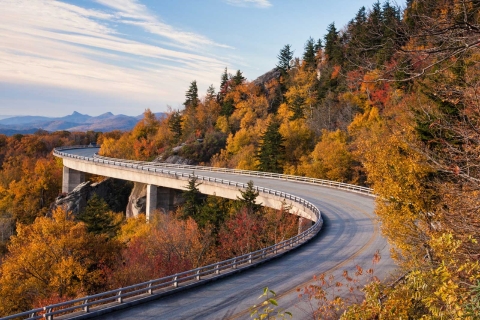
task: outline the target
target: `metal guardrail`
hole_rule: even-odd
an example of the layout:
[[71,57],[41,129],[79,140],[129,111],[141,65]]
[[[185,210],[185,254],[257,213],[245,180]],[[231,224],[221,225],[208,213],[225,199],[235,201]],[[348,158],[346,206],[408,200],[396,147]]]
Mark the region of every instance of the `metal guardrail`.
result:
[[[141,298],[147,296],[161,295],[169,291],[177,290],[182,284],[187,285],[193,282],[197,283],[213,279],[222,275],[253,266],[283,254],[307,242],[315,236],[321,228],[323,223],[320,210],[316,206],[304,199],[284,192],[262,187],[255,187],[259,192],[280,197],[291,200],[302,205],[317,217],[317,221],[313,226],[296,236],[263,249],[230,259],[165,277],[109,291],[35,309],[21,313],[1,318],[6,320],[25,317],[31,319],[52,319],[57,315],[63,315],[67,313],[80,312],[87,313],[104,305],[113,303],[118,306],[126,301],[123,300],[135,297]],[[85,148],[85,146],[69,146],[57,148],[53,152],[55,156],[73,158],[85,161],[129,168],[148,172],[166,174],[188,179],[193,175],[169,170],[164,168],[173,168],[220,172],[265,177],[317,184],[323,186],[332,187],[373,196],[371,189],[332,181],[303,177],[253,171],[195,166],[166,164],[140,161],[122,160],[95,155],[94,158],[73,155],[61,151],[66,150]],[[246,184],[227,180],[195,175],[200,180],[243,188],[247,186]]]

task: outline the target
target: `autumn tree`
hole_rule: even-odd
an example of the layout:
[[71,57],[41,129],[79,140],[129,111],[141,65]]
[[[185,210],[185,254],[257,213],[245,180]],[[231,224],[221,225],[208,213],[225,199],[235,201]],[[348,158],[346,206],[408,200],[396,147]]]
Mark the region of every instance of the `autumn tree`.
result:
[[17,224],[17,235],[13,236],[8,247],[8,253],[0,268],[0,315],[6,315],[24,311],[35,307],[39,301],[49,298],[55,298],[59,301],[94,293],[105,288],[105,277],[103,266],[112,268],[115,260],[115,253],[119,251],[118,243],[114,241],[107,241],[104,236],[87,233],[87,227],[82,223],[75,222],[72,216],[61,209],[57,209],[51,218],[43,217],[37,218],[32,225]]
[[121,264],[108,276],[112,289],[166,276],[198,267],[213,262],[208,254],[212,240],[208,229],[199,229],[193,218],[187,218],[183,220],[178,220],[171,214],[161,214],[156,216],[146,224],[145,219],[134,219],[122,228],[120,236],[128,241],[122,253]]

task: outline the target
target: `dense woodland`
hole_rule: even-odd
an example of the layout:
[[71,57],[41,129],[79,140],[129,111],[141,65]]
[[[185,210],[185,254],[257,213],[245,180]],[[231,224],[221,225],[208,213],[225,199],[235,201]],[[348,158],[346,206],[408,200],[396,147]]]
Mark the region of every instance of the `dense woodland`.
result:
[[[339,301],[334,301],[324,310],[341,312],[344,319],[473,319],[480,314],[480,221],[479,217],[480,161],[480,2],[472,0],[407,0],[406,8],[400,8],[387,1],[360,10],[346,26],[340,28],[332,23],[323,37],[307,39],[303,52],[296,55],[289,44],[279,49],[278,64],[266,81],[248,82],[239,70],[231,74],[226,68],[219,78],[218,91],[213,84],[204,94],[199,93],[195,79],[187,89],[183,110],[171,110],[165,119],[157,119],[150,110],[131,132],[89,133],[40,133],[29,136],[0,137],[0,213],[4,256],[0,272],[0,315],[163,275],[257,248],[296,233],[297,221],[283,211],[264,210],[255,206],[253,188],[235,202],[199,195],[194,178],[189,183],[184,207],[147,225],[141,218],[124,221],[122,215],[110,212],[99,227],[89,217],[110,211],[101,199],[92,198],[85,213],[75,218],[61,210],[48,214],[50,204],[60,191],[61,167],[49,152],[57,145],[87,143],[95,139],[102,145],[101,152],[106,156],[145,160],[164,159],[173,154],[207,165],[302,175],[370,186],[378,194],[376,210],[384,234],[393,247],[392,255],[398,263],[400,278],[393,284],[373,281],[364,288],[365,301],[337,309]],[[310,288],[320,296],[321,288]]]

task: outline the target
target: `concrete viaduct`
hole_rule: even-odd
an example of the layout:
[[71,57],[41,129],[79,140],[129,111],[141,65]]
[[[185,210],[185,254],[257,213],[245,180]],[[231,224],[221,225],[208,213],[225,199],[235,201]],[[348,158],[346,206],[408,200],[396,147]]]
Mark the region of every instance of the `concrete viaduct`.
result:
[[[312,276],[327,272],[340,280],[345,270],[352,274],[356,271],[355,264],[370,269],[374,254],[378,254],[383,258],[374,267],[376,276],[382,280],[389,276],[396,267],[390,257],[389,246],[379,231],[379,225],[374,214],[374,200],[370,189],[341,183],[309,178],[258,172],[216,168],[174,165],[106,158],[95,155],[99,148],[55,149],[54,155],[63,159],[64,169],[63,191],[68,192],[84,180],[87,173],[144,183],[148,185],[147,202],[147,216],[152,214],[155,208],[171,206],[171,189],[184,189],[192,173],[199,177],[200,192],[235,199],[248,181],[252,180],[260,192],[259,201],[266,206],[278,208],[285,203],[291,205],[292,212],[315,222],[311,228],[295,237],[259,251],[160,279],[152,280],[144,283],[33,310],[5,318],[10,319],[28,315],[35,319],[45,317],[58,319],[82,319],[98,317],[105,319],[248,319],[250,307],[259,303],[257,299],[265,286],[277,291],[277,299],[281,307],[293,313],[294,319],[312,319],[312,301],[298,299],[297,288],[312,284]],[[97,301],[104,301],[107,305],[96,305]],[[71,314],[59,316],[69,310]]]

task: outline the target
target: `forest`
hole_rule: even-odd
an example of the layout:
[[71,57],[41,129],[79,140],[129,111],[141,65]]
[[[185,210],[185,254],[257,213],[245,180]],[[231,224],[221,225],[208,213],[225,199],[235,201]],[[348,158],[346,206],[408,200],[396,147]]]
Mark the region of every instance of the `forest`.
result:
[[[76,216],[50,206],[60,192],[61,163],[50,154],[53,147],[94,142],[101,144],[101,155],[128,159],[165,161],[172,154],[201,165],[283,173],[333,180],[371,187],[377,195],[375,212],[381,223],[382,232],[392,246],[392,256],[398,264],[400,278],[392,284],[373,280],[363,288],[364,301],[342,307],[339,317],[347,319],[475,319],[480,313],[480,196],[480,3],[475,0],[408,0],[404,9],[388,1],[375,3],[371,8],[362,7],[346,26],[329,25],[324,37],[306,39],[303,52],[297,57],[289,44],[279,49],[278,62],[272,71],[254,81],[247,81],[240,70],[232,73],[226,68],[219,78],[218,91],[213,83],[204,94],[200,93],[194,78],[186,90],[184,108],[179,110],[170,109],[166,117],[158,120],[149,109],[132,131],[99,133],[41,132],[31,135],[0,136],[0,227],[1,233],[0,316],[184,270],[234,255],[244,253],[296,234],[299,222],[283,210],[276,211],[257,207],[254,188],[246,189],[237,201],[200,195],[194,178],[188,182],[184,206],[147,224],[143,217],[126,219],[122,213],[113,212],[101,198],[91,197],[84,212]],[[339,301],[329,301],[332,309]]]

